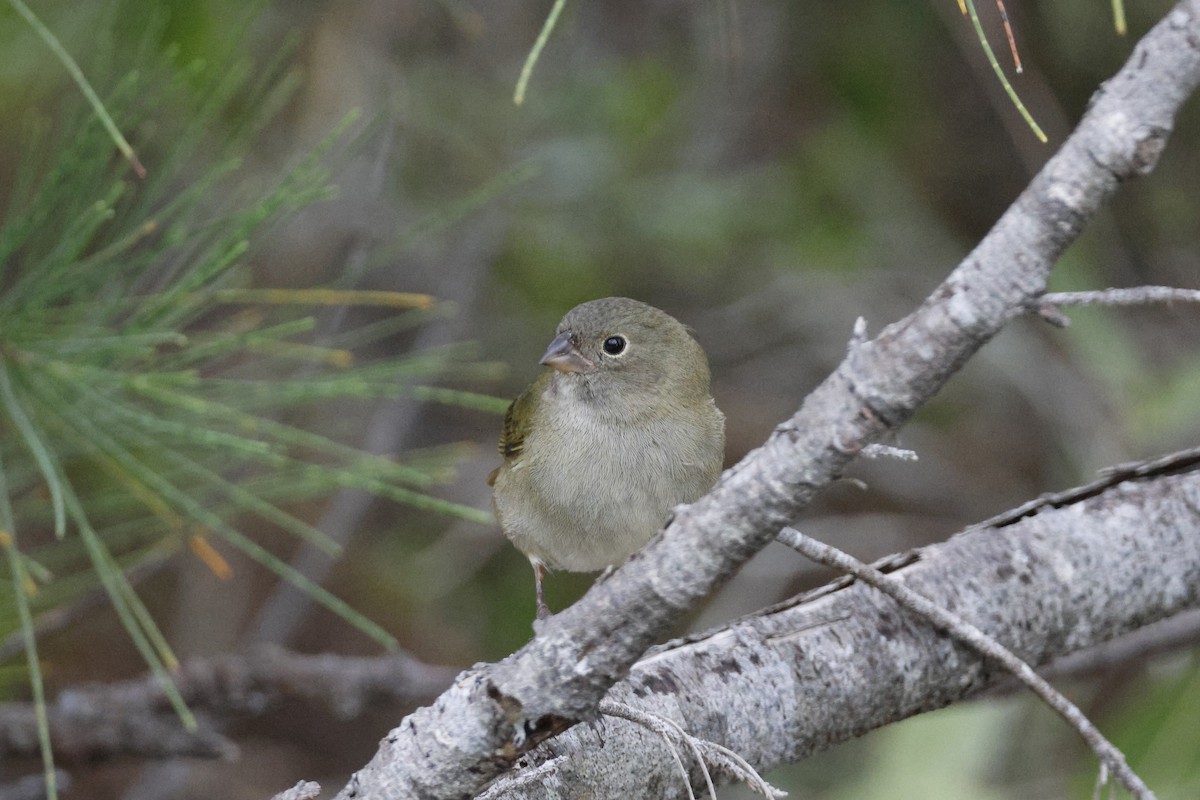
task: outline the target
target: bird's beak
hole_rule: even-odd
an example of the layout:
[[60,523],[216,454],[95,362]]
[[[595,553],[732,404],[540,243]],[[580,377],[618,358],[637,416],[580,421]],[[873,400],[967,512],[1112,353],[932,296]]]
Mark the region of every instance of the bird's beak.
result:
[[552,340],[540,362],[542,364],[564,373],[580,373],[594,367],[594,363],[582,355],[569,332],[564,332],[559,334]]

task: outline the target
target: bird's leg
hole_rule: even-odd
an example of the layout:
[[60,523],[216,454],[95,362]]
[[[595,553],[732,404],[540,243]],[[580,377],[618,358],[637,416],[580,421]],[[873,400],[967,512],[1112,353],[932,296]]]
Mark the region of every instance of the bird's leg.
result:
[[536,599],[537,607],[536,616],[538,620],[545,620],[552,616],[552,613],[544,601],[543,584],[544,566],[539,562],[532,563],[535,574],[536,594]]

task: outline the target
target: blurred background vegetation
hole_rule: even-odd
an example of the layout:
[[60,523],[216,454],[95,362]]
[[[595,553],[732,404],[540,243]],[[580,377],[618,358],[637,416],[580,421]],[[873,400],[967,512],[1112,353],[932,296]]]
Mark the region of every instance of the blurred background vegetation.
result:
[[[47,0],[31,5],[80,62],[150,172],[139,182],[106,144],[87,156],[151,215],[200,182],[213,188],[194,202],[192,225],[227,226],[278,186],[301,165],[320,163],[320,172],[257,228],[237,261],[236,287],[338,288],[427,293],[439,302],[419,314],[361,304],[320,310],[290,342],[353,349],[356,369],[388,364],[357,397],[268,403],[263,414],[338,442],[430,469],[422,493],[485,514],[499,418],[485,401],[466,409],[404,379],[403,358],[425,363],[421,385],[511,396],[530,380],[558,317],[577,301],[624,294],[661,306],[691,325],[711,356],[717,401],[729,417],[729,464],[756,445],[840,359],[855,318],[865,316],[873,331],[907,313],[965,255],[1062,140],[1094,91],[1171,4],[1157,0],[1128,6],[1130,36],[1115,36],[1107,3],[1007,3],[1026,70],[1012,81],[1051,140],[1040,145],[1005,98],[955,2],[681,3],[668,0],[568,4],[519,108],[511,100],[515,79],[550,5],[458,0],[296,0],[277,2],[96,0],[83,4]],[[1073,312],[1069,330],[1019,320],[987,347],[901,435],[919,463],[866,463],[814,505],[802,527],[867,559],[934,540],[1031,497],[1088,480],[1099,467],[1197,444],[1200,436],[1200,323],[1193,307]],[[237,530],[318,580],[427,663],[462,665],[501,657],[528,640],[533,607],[529,566],[492,525],[393,497],[369,501],[365,486],[330,479],[300,496],[273,495],[294,517],[345,542],[337,562],[300,544],[277,519],[239,517]],[[1096,765],[1051,713],[1020,696],[971,704],[901,724],[767,777],[804,798],[1088,798]],[[238,550],[216,543],[230,576],[188,547],[158,548],[133,583],[180,659],[272,640],[306,652],[378,653],[377,642],[295,592]],[[318,709],[289,709],[235,726],[239,762],[67,764],[74,798],[265,797],[305,777],[335,788],[406,709],[382,706],[350,724]],[[1150,284],[1200,286],[1200,103],[1190,102],[1155,174],[1128,185],[1055,270],[1054,289]],[[1200,794],[1200,677],[1194,649],[1078,681],[1067,686],[1165,799]],[[48,174],[90,116],[61,65],[8,5],[0,11],[0,208],[10,222],[31,211],[26,179]],[[59,600],[71,622],[38,640],[48,689],[141,675],[147,667],[113,611],[82,578]],[[787,552],[764,553],[682,630],[716,625],[827,578]],[[59,174],[60,196],[85,209],[109,185],[76,167]],[[237,314],[220,308],[191,315],[186,324],[219,339],[240,330]],[[223,375],[295,374],[256,353],[217,364]],[[7,700],[29,696],[23,658],[9,652],[0,679]],[[555,574],[547,586],[552,607],[569,604],[591,577]],[[53,561],[57,549],[47,511],[31,555]],[[0,785],[39,769],[33,760],[0,763]],[[1006,64],[995,8],[984,2],[979,10]],[[50,209],[41,221],[51,237],[67,223]],[[145,268],[172,269],[170,254]],[[144,542],[161,541],[144,521]]]

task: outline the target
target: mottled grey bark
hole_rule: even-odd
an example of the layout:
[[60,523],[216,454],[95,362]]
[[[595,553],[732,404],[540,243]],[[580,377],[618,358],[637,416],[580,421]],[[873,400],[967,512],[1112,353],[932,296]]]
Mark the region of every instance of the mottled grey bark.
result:
[[[844,362],[765,443],[724,475],[710,494],[678,512],[663,534],[575,605],[548,621],[533,641],[504,661],[465,672],[433,705],[411,714],[383,741],[377,754],[338,795],[342,798],[468,798],[534,746],[593,713],[600,699],[679,615],[713,591],[806,506],[814,494],[833,481],[864,446],[899,428],[985,343],[1009,321],[1037,305],[1052,265],[1122,181],[1150,171],[1165,145],[1178,108],[1200,82],[1200,0],[1183,0],[1137,45],[1127,65],[1098,91],[1079,126],[977,247],[912,315],[884,329],[876,339],[853,346]],[[852,730],[866,730],[869,721],[851,720]],[[947,702],[957,693],[943,686],[940,696]],[[784,700],[763,696],[764,706]]]
[[[950,704],[1008,675],[865,584],[841,580],[804,597],[714,631],[655,649],[635,665],[629,677],[611,689],[609,698],[671,718],[696,737],[719,741],[762,770],[798,760],[817,750],[903,718]],[[1159,474],[1128,478],[1101,490],[1079,492],[1023,516],[968,530],[944,543],[891,559],[894,564],[911,562],[891,573],[911,588],[978,626],[1036,666],[1200,604],[1200,453],[1193,452]],[[588,726],[577,727],[533,751],[520,769],[499,779],[488,798],[687,798],[678,768],[659,737],[626,722],[605,720],[602,747]],[[522,774],[537,769],[537,782],[525,783]],[[693,767],[693,787],[703,785]]]

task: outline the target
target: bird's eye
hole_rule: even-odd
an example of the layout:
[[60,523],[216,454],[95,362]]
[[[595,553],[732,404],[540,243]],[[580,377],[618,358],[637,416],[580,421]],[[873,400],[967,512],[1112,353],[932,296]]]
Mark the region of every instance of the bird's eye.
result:
[[614,356],[619,355],[626,349],[627,341],[623,336],[615,335],[607,338],[603,343],[602,348],[606,354]]

